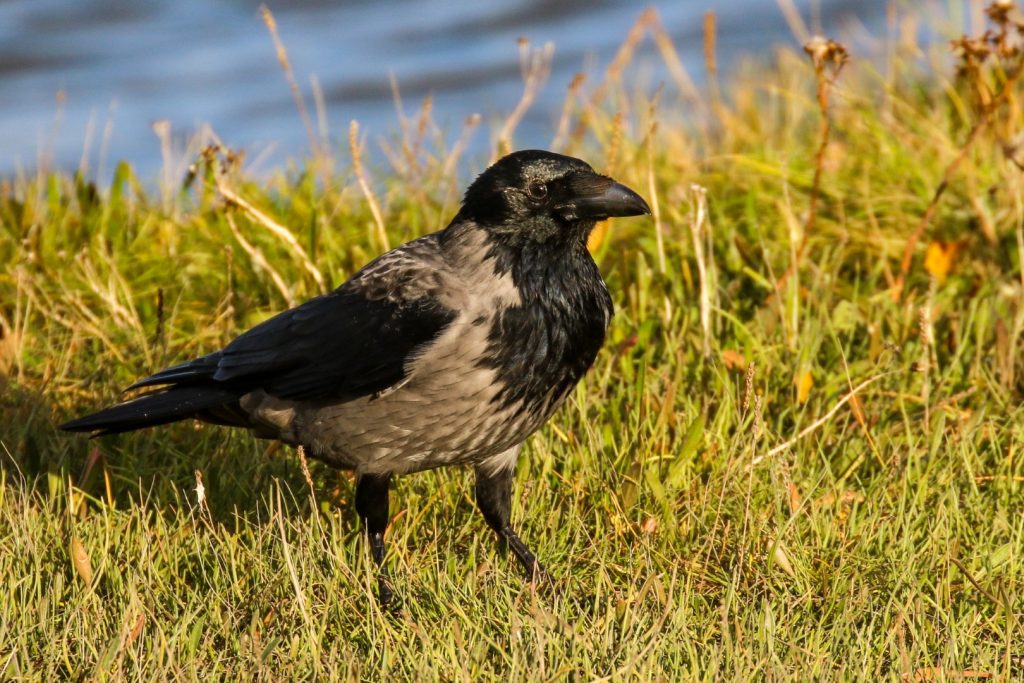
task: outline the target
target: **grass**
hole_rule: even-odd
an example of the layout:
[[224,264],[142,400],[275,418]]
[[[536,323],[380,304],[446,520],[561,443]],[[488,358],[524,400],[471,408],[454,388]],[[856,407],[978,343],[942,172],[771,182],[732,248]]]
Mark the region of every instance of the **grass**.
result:
[[990,40],[963,45],[953,60],[894,42],[879,64],[856,57],[846,65],[781,50],[770,65],[749,65],[696,95],[678,72],[654,102],[628,86],[635,43],[651,34],[670,67],[673,54],[653,14],[645,15],[608,72],[573,86],[567,97],[565,148],[658,200],[655,220],[602,225],[591,244],[618,306],[608,345],[567,406],[529,442],[517,476],[514,512],[525,538],[558,578],[554,592],[539,593],[523,582],[473,508],[470,472],[455,469],[401,478],[394,492],[389,558],[406,611],[396,619],[378,612],[373,569],[352,508],[352,480],[312,462],[311,487],[294,453],[227,429],[186,423],[95,442],[56,433],[54,424],[115,398],[135,377],[210,350],[279,309],[341,282],[382,248],[443,226],[456,209],[461,179],[452,174],[459,152],[440,145],[427,108],[390,143],[394,165],[384,170],[335,162],[328,151],[264,178],[253,178],[230,152],[207,149],[184,184],[153,193],[122,163],[108,187],[58,172],[9,179],[0,186],[0,582],[0,680],[402,679],[453,680],[1010,680],[1024,675],[1024,565],[1022,382],[1024,207],[1014,137],[1020,123],[1019,54],[997,44],[1002,19],[996,10]]

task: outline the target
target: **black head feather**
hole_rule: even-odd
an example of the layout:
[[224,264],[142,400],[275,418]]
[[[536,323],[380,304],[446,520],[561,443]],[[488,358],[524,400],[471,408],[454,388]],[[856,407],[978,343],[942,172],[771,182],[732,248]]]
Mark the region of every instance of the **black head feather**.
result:
[[491,166],[474,181],[466,192],[462,208],[456,220],[471,220],[506,243],[521,245],[553,242],[582,245],[596,221],[612,216],[637,215],[650,212],[646,202],[631,190],[596,172],[589,164],[576,158],[540,150],[525,150],[507,155]]

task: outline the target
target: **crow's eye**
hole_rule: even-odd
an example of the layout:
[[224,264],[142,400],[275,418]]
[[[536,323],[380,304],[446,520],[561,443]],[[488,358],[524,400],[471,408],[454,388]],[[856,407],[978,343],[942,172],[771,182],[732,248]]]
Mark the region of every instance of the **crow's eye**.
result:
[[528,192],[531,198],[538,200],[542,200],[546,198],[548,194],[548,189],[545,183],[534,181],[528,187]]

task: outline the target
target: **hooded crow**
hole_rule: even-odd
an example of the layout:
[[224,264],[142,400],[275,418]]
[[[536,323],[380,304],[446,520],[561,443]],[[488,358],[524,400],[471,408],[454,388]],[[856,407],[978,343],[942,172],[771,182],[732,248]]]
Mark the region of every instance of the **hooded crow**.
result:
[[311,457],[357,474],[355,506],[364,524],[379,571],[379,600],[387,605],[394,596],[384,565],[384,531],[389,521],[389,484],[392,476],[456,464],[475,466],[477,504],[490,527],[504,540],[531,577],[546,577],[544,570],[510,525],[510,503],[514,468],[522,442],[549,419],[592,364],[604,340],[613,307],[607,288],[585,245],[597,220],[651,213],[642,197],[576,158],[534,149],[509,154],[492,165],[469,186],[458,214],[444,230],[411,241],[373,260],[337,289],[270,318],[236,338],[220,351],[165,369],[128,387],[146,390],[141,395],[60,426],[62,430],[108,435],[188,419],[247,428],[257,436],[303,447]]

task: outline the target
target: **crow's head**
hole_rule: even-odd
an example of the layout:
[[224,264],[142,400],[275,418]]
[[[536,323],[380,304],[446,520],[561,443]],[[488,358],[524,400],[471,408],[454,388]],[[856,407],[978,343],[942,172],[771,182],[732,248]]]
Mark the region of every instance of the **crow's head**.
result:
[[539,243],[556,242],[582,244],[596,222],[610,217],[649,214],[650,210],[644,199],[627,187],[595,172],[591,166],[576,158],[539,150],[525,150],[506,155],[482,173],[467,190],[459,217],[473,221],[504,241],[514,243]]

